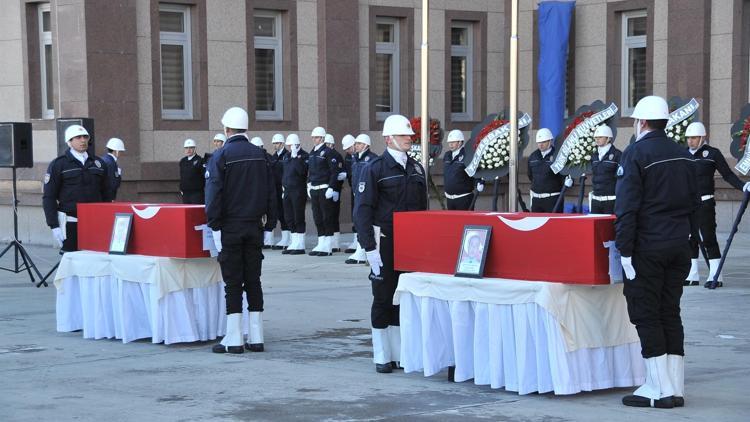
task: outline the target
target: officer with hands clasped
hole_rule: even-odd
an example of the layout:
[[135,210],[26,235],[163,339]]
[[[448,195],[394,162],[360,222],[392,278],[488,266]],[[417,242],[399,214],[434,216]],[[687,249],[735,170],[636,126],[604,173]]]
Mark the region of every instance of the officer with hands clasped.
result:
[[[284,214],[282,193],[283,163],[289,152],[285,149],[284,144],[285,140],[282,134],[273,134],[272,141],[273,152],[270,156],[270,163],[274,176],[274,180],[277,198],[277,215],[281,230],[281,240],[272,246],[272,250],[282,250],[289,246],[291,239],[291,233]],[[275,228],[276,222],[272,222],[271,229]]]
[[[459,130],[452,130],[447,137],[447,141],[449,149],[444,156],[444,172],[445,196],[447,200],[447,210],[470,210],[472,206],[475,180],[465,172],[464,157],[464,134]],[[480,180],[476,180],[476,188],[478,192],[482,192],[484,188],[484,183]]]
[[111,192],[112,200],[116,199],[117,191],[121,184],[121,178],[122,172],[117,163],[121,153],[125,151],[124,142],[118,138],[110,138],[106,144],[107,154],[102,156],[102,160],[106,165],[107,179],[109,184],[109,188]]
[[615,188],[617,176],[616,175],[622,152],[613,145],[613,133],[610,127],[603,124],[596,128],[594,135],[594,139],[597,146],[597,153],[592,156],[591,164],[592,166],[592,184],[590,213],[594,214],[613,214],[615,202]]
[[554,160],[554,152],[555,148],[552,144],[553,136],[550,130],[546,128],[540,128],[536,135],[536,143],[538,149],[531,154],[528,159],[528,175],[531,185],[530,196],[532,212],[547,213],[556,212],[555,205],[562,189],[564,182],[568,187],[572,186],[572,179],[568,178],[564,178],[561,174],[555,174],[550,167]]
[[324,139],[325,144],[330,150],[333,156],[331,159],[335,164],[338,171],[333,188],[333,196],[327,201],[328,211],[326,214],[327,220],[327,232],[333,233],[332,237],[329,239],[332,252],[340,252],[340,209],[341,205],[340,196],[344,182],[348,176],[343,156],[335,149],[335,140],[332,134],[327,133]]
[[180,173],[180,191],[182,198],[184,204],[204,204],[205,172],[205,162],[200,156],[196,154],[196,142],[192,139],[186,139],[183,144],[185,152],[185,156],[179,161]]
[[309,156],[307,152],[301,149],[298,134],[289,134],[286,139],[285,144],[289,153],[283,157],[282,194],[284,210],[284,216],[291,232],[290,237],[290,243],[282,253],[296,255],[305,254],[305,234],[306,230],[305,215],[306,201],[307,203],[306,188]]
[[340,171],[336,157],[324,142],[326,134],[325,129],[321,127],[315,127],[311,134],[314,146],[309,155],[308,190],[308,196],[311,200],[312,213],[318,236],[318,243],[308,255],[315,256],[330,256],[332,252],[332,243],[333,233],[330,223],[330,215],[332,211],[331,203],[334,197],[335,189],[338,182],[338,175]]

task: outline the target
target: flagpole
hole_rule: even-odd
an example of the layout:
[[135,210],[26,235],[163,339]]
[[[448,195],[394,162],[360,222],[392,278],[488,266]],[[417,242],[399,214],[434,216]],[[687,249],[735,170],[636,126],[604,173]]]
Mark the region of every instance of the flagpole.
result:
[[518,0],[511,0],[511,6],[512,13],[511,20],[510,61],[510,93],[509,97],[510,101],[510,149],[509,172],[509,188],[508,192],[509,206],[508,208],[509,212],[516,212],[518,200],[517,194],[518,190],[518,128]]
[[[428,93],[428,86],[429,44],[428,40],[429,28],[429,0],[422,0],[422,32],[421,55],[421,153],[421,159],[425,174],[426,181],[429,181],[429,160],[430,146],[429,142],[430,138],[429,126]],[[429,209],[429,182],[424,185],[427,191],[428,205]]]

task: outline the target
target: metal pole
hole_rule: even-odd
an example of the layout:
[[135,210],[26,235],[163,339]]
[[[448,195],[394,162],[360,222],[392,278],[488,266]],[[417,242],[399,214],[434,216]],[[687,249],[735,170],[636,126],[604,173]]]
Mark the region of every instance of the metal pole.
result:
[[[430,177],[429,162],[430,145],[429,142],[430,137],[429,128],[428,92],[429,46],[428,40],[429,28],[429,0],[422,0],[422,32],[421,55],[421,140],[422,164],[425,171],[426,181]],[[427,203],[429,209],[429,183],[426,183],[427,195],[428,200]]]
[[511,131],[510,138],[509,182],[509,188],[508,192],[509,202],[508,212],[517,212],[518,166],[518,79],[518,0],[511,0],[511,6],[512,11],[511,22],[510,57],[510,127]]

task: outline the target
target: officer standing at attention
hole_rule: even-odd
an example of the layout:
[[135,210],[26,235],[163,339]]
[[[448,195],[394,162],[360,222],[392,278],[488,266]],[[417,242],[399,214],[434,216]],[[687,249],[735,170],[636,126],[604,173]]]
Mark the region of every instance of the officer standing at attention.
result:
[[90,157],[87,152],[89,141],[89,133],[81,125],[71,125],[65,131],[65,140],[69,147],[65,154],[57,158],[50,163],[44,178],[43,201],[43,208],[47,225],[51,228],[53,237],[64,252],[77,251],[77,203],[106,202],[113,200],[106,174],[106,165],[96,156]]
[[395,368],[399,368],[400,350],[399,307],[393,305],[393,295],[397,286],[400,273],[394,270],[394,251],[393,212],[425,210],[427,206],[426,181],[423,167],[407,155],[412,143],[411,137],[414,133],[407,118],[400,115],[391,115],[385,120],[382,132],[387,148],[382,156],[374,159],[362,169],[361,177],[357,179],[354,217],[360,243],[366,251],[367,259],[371,267],[370,279],[372,283],[373,301],[371,311],[373,354],[377,373],[390,373]]
[[[448,210],[470,210],[472,206],[475,180],[465,172],[464,157],[464,134],[459,130],[452,130],[447,137],[447,141],[449,149],[444,156],[444,187]],[[478,192],[482,192],[484,188],[484,184],[481,179],[476,181],[476,188]]]
[[750,191],[750,182],[744,183],[730,169],[721,151],[709,145],[706,139],[706,130],[703,124],[699,122],[693,122],[686,129],[685,135],[687,139],[688,149],[696,163],[696,168],[698,191],[701,197],[701,204],[697,213],[697,220],[701,237],[691,244],[692,250],[692,255],[690,271],[683,285],[699,285],[699,275],[698,270],[699,244],[698,240],[702,239],[709,262],[709,270],[708,281],[713,280],[719,265],[721,256],[716,235],[716,218],[714,192],[714,174],[718,170],[724,180],[735,188],[742,191]]
[[112,200],[116,199],[117,191],[119,189],[121,182],[121,170],[117,164],[120,153],[125,151],[124,142],[118,138],[110,138],[106,145],[107,153],[102,158],[102,160],[106,165],[107,178],[112,197]]
[[666,137],[664,130],[670,115],[667,103],[662,97],[646,96],[638,102],[632,114],[636,140],[624,151],[617,174],[615,213],[616,245],[622,256],[621,260],[625,276],[623,291],[627,302],[628,314],[638,333],[646,366],[646,382],[632,394],[622,398],[626,406],[668,408],[684,406],[684,335],[680,312],[680,302],[684,281],[690,266],[690,239],[697,231],[693,216],[700,203],[697,186],[695,163],[685,149]]
[[613,214],[615,202],[615,188],[617,177],[616,175],[622,152],[615,147],[612,143],[613,133],[610,127],[603,124],[596,128],[594,135],[594,139],[597,146],[597,154],[593,155],[591,163],[592,165],[592,180],[591,203],[590,212],[594,214]]
[[[282,196],[283,192],[282,188],[283,168],[284,159],[288,156],[289,152],[284,147],[285,140],[283,135],[276,133],[272,138],[273,153],[270,158],[271,167],[274,174],[274,180],[277,198],[277,202],[278,208],[277,213],[277,217],[281,227],[281,240],[271,247],[274,250],[282,250],[289,246],[291,238],[291,233],[284,214],[284,209]],[[275,228],[275,221],[271,229]]]
[[[276,219],[267,219],[267,220],[264,226],[263,249],[272,249],[274,245],[273,240],[273,231],[276,225]],[[261,148],[265,152],[266,158],[273,173],[273,167],[270,165],[274,157],[265,150],[264,145],[262,138],[256,136],[251,139],[250,143]],[[275,177],[268,182],[274,185],[274,192],[275,190]]]
[[[355,149],[356,153],[354,157],[352,172],[352,189],[354,197],[356,198],[358,184],[361,178],[363,168],[371,163],[378,156],[370,150],[371,140],[367,134],[359,134],[355,140]],[[367,262],[366,252],[359,242],[355,226],[355,247],[353,252],[344,263],[348,264],[363,264]]]
[[[217,133],[214,137],[212,141],[212,145],[214,149],[214,152],[222,147],[226,141],[226,136],[221,133]],[[213,154],[211,153],[205,153],[204,156],[204,161],[206,168],[208,165],[208,163]]]
[[338,169],[337,178],[334,188],[333,197],[327,202],[329,206],[329,212],[327,214],[328,220],[327,224],[328,228],[327,231],[333,233],[332,237],[330,240],[332,252],[340,252],[340,211],[341,205],[340,196],[344,182],[347,177],[347,172],[344,166],[344,159],[341,155],[335,148],[335,141],[333,135],[326,134],[324,142],[333,155],[332,162],[334,159]]
[[[355,145],[355,138],[350,134],[346,134],[342,139],[342,148],[345,154],[344,159],[344,170],[346,173],[346,178],[350,187],[352,189],[352,165],[354,160],[354,156],[356,153],[354,143]],[[353,241],[349,244],[345,250],[346,253],[353,253],[356,249],[356,229],[353,228],[354,237]],[[350,189],[350,215],[353,215],[354,197],[354,190]]]
[[318,243],[308,255],[315,256],[330,256],[332,252],[332,241],[333,231],[330,231],[329,222],[331,210],[329,203],[333,199],[339,171],[338,165],[334,155],[324,142],[326,133],[323,127],[315,127],[311,134],[314,146],[309,156],[308,195],[311,199],[312,211],[318,237]]
[[532,212],[547,213],[555,212],[554,207],[562,189],[563,183],[568,183],[572,186],[572,178],[569,183],[565,179],[561,174],[555,174],[550,167],[553,162],[554,152],[555,148],[552,145],[553,136],[550,130],[546,128],[541,128],[536,134],[536,141],[538,149],[529,156],[528,163],[528,176],[531,183],[530,198]]
[[305,234],[306,230],[305,215],[306,201],[307,203],[306,188],[309,156],[307,152],[301,149],[298,134],[289,134],[286,139],[285,144],[289,153],[283,158],[283,176],[282,181],[284,213],[285,218],[291,232],[290,244],[281,254],[297,255],[305,253]]
[[[275,219],[276,202],[272,173],[264,150],[248,142],[245,132],[248,127],[248,115],[242,108],[232,107],[225,112],[221,122],[228,137],[224,147],[216,152],[206,172],[206,207],[207,223],[212,231],[225,284],[226,306],[226,334],[220,344],[213,345],[213,353],[243,353],[244,349],[255,352],[262,352],[264,348],[262,320],[263,304],[263,294],[260,280],[262,259],[263,218]],[[243,290],[246,296],[249,311],[248,326],[249,340],[243,345],[242,314]]]
[[180,191],[184,204],[204,204],[205,168],[204,160],[196,154],[196,142],[192,139],[186,139],[184,142],[185,156],[180,161]]

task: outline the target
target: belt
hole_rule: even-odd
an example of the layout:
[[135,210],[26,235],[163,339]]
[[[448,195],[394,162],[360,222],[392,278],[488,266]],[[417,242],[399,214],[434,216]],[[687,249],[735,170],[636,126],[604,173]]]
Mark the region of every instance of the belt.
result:
[[613,195],[611,196],[601,196],[593,195],[592,193],[591,198],[594,200],[602,202],[609,201],[614,201],[616,198],[617,197]]
[[472,194],[472,192],[467,193],[454,195],[453,195],[446,193],[445,192],[445,197],[448,199],[458,199]]
[[533,198],[547,198],[560,195],[560,192],[548,193],[537,193],[533,191],[530,191],[530,196]]
[[66,221],[69,222],[78,222],[78,219],[75,217],[70,216],[66,216]]
[[706,201],[714,198],[714,195],[705,195],[701,196],[701,201]]
[[323,184],[321,185],[310,185],[310,189],[313,190],[327,189],[330,186],[327,184]]

